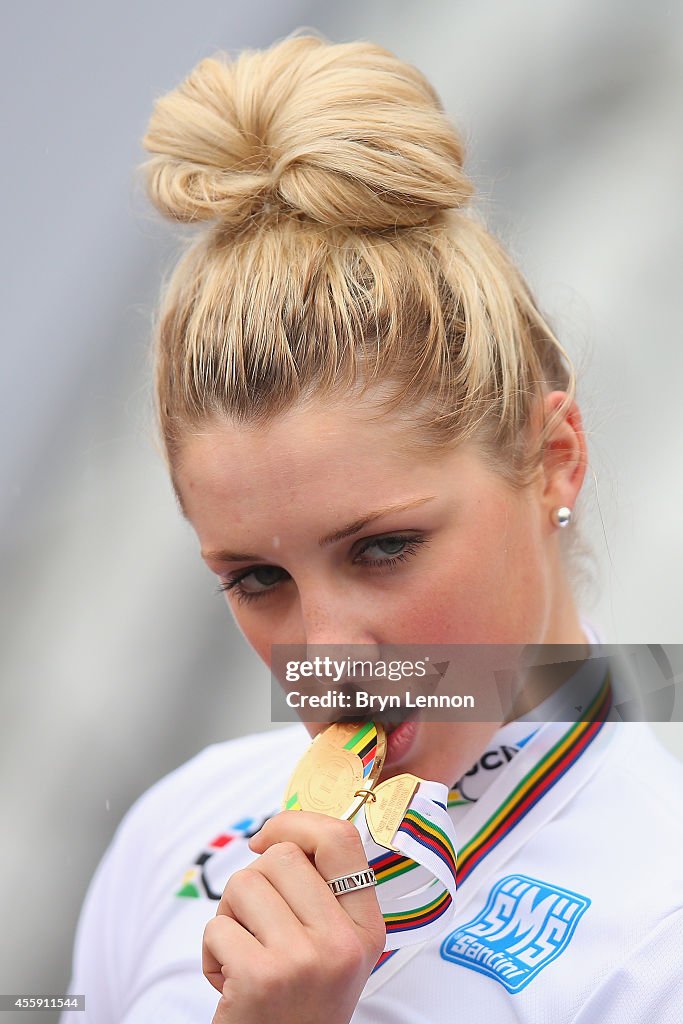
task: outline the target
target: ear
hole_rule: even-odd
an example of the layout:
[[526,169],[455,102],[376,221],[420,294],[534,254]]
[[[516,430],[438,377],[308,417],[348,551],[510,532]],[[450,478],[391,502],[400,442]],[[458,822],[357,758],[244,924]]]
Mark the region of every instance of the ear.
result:
[[[565,411],[563,418],[554,428],[545,445],[542,465],[544,477],[543,501],[547,508],[548,516],[556,508],[563,506],[573,509],[584,479],[588,462],[587,445],[580,412],[576,402],[572,401]],[[546,422],[555,415],[567,397],[565,391],[553,391],[545,397],[543,405],[544,418]]]

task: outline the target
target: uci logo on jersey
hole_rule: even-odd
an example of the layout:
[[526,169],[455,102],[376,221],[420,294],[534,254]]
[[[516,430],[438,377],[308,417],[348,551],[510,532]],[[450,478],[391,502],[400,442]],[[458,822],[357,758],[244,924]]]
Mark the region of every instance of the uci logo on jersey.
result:
[[505,877],[494,886],[482,911],[471,921],[452,932],[442,943],[441,954],[443,959],[469,968],[496,979],[511,993],[519,992],[545,967],[560,955],[567,946],[581,917],[592,902],[587,898],[554,885],[516,874]]

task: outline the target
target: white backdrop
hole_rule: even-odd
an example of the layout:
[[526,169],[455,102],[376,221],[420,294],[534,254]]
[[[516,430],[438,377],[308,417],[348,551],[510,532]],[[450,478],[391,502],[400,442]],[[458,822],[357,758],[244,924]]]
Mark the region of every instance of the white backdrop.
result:
[[[210,742],[269,727],[269,675],[238,634],[197,551],[196,540],[179,516],[150,434],[148,327],[163,267],[170,260],[172,232],[147,209],[134,169],[143,157],[139,144],[155,97],[176,85],[198,60],[216,50],[264,46],[298,26],[313,26],[335,41],[370,38],[417,65],[430,77],[469,143],[469,170],[481,190],[489,220],[515,255],[583,373],[579,393],[595,476],[586,482],[585,527],[598,561],[597,586],[580,604],[613,643],[682,643],[680,590],[682,482],[680,276],[683,49],[683,10],[680,3],[571,0],[486,0],[421,4],[392,0],[334,3],[126,0],[99,4],[26,2],[5,12],[0,74],[3,79],[3,368],[1,472],[3,481],[0,796],[3,830],[0,870],[4,885],[0,965],[0,992],[63,992],[68,981],[73,929],[87,883],[122,814],[147,786]],[[657,728],[670,749],[683,753],[683,725]]]

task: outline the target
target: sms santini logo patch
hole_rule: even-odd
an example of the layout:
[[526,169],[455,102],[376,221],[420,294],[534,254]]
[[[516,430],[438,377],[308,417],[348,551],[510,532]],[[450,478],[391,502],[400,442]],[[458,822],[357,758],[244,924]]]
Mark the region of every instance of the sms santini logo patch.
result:
[[581,917],[591,903],[588,898],[562,888],[514,873],[498,881],[491,891],[484,909],[471,921],[452,932],[443,942],[440,950],[442,958],[479,972],[497,980],[511,993],[519,992],[544,968],[565,950]]

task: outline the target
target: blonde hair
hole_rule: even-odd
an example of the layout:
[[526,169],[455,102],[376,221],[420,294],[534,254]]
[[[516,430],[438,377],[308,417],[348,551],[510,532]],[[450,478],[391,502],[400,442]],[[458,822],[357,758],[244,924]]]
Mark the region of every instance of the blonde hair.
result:
[[[419,70],[370,42],[335,44],[311,34],[294,34],[264,50],[204,59],[175,90],[157,101],[143,143],[152,156],[145,165],[149,196],[160,211],[177,222],[207,222],[174,269],[160,304],[154,347],[156,420],[171,477],[185,435],[218,416],[255,427],[311,397],[382,394],[381,412],[409,409],[414,448],[428,453],[475,438],[484,456],[514,488],[524,487],[537,471],[544,442],[575,396],[575,376],[569,357],[538,309],[521,274],[469,205],[474,188],[463,172],[463,145],[432,87]],[[555,388],[567,392],[566,402],[542,428],[538,445],[531,445],[528,431],[537,399]]]

